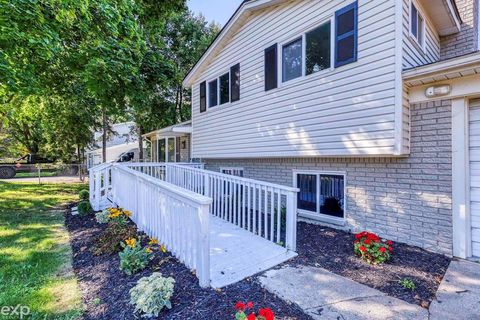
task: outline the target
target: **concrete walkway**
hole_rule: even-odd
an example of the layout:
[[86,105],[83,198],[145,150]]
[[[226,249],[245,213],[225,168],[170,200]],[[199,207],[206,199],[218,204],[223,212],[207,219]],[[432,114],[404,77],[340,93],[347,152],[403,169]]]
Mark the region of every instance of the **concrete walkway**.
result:
[[437,299],[433,301],[430,307],[430,319],[459,320],[467,320],[480,319],[480,264],[462,260],[452,261],[437,292]]
[[295,303],[314,319],[355,320],[413,319],[438,320],[469,320],[480,319],[480,264],[461,260],[456,260],[451,262],[446,274],[437,291],[437,297],[432,303],[429,310],[393,297],[388,296],[384,293],[328,271],[322,268],[304,267],[297,268],[291,267],[267,271],[259,277],[260,282],[266,289],[287,301]]
[[407,303],[399,299],[387,296],[386,294],[341,276],[332,273],[322,268],[305,267],[299,268],[288,267],[280,269],[267,271],[260,277],[260,281],[266,289],[284,299],[297,304],[314,319],[348,320],[353,319],[377,320],[394,319],[428,319],[428,311],[417,305]]

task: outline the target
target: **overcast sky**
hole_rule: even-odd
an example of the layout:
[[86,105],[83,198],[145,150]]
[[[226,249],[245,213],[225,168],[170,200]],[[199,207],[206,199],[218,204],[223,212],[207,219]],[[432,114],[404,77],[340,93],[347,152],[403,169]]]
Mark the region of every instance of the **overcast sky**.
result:
[[218,23],[222,26],[225,24],[238,7],[241,4],[242,0],[188,0],[188,5],[191,10],[196,13],[201,13],[205,16],[208,21],[214,21]]

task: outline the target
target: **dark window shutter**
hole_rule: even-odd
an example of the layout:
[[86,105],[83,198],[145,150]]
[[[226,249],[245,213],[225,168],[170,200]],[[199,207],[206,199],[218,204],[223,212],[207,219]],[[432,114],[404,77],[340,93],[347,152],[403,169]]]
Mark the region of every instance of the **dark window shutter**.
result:
[[275,44],[265,50],[265,91],[267,91],[276,88],[278,83],[277,76],[278,71],[277,54],[277,44]]
[[236,64],[236,65],[231,67],[230,72],[230,83],[231,87],[230,91],[231,97],[231,102],[234,102],[240,100],[240,64]]
[[337,67],[357,61],[357,44],[358,38],[357,34],[358,16],[358,8],[357,1],[335,12],[335,67]]
[[200,84],[200,112],[205,112],[206,110],[206,83],[205,81],[201,83]]

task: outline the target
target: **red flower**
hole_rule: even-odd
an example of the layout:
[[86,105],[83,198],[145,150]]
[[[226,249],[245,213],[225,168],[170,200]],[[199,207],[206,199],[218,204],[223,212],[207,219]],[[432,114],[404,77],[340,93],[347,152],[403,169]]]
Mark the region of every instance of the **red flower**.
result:
[[393,250],[393,249],[394,248],[390,247],[388,248],[391,253]]
[[253,307],[253,303],[254,302],[250,301],[246,303],[245,307],[248,309],[252,309]]
[[364,244],[369,245],[371,244],[371,240],[367,239],[364,241]]
[[273,312],[272,310],[268,308],[264,308],[259,310],[259,315],[265,318],[265,320],[274,320],[275,317]]
[[247,320],[256,320],[256,317],[254,313],[251,313],[247,318]]
[[366,250],[367,249],[363,246],[360,246],[359,249],[360,251],[365,252]]
[[239,301],[239,303],[238,301],[235,305],[235,309],[239,311],[244,311],[245,309],[245,305],[244,303]]
[[387,243],[386,244],[389,246],[391,246],[393,243],[393,241],[389,240],[385,242]]
[[386,250],[385,247],[381,247],[380,246],[379,251],[383,253],[387,251]]

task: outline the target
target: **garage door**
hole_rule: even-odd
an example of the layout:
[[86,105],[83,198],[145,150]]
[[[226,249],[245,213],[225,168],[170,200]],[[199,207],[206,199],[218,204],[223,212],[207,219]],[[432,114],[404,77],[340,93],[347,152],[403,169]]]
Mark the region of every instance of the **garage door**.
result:
[[476,257],[480,257],[480,99],[470,101],[469,129],[470,135],[469,141],[470,163],[470,201],[471,206],[470,210],[471,214],[472,240],[472,255]]

